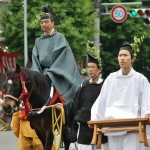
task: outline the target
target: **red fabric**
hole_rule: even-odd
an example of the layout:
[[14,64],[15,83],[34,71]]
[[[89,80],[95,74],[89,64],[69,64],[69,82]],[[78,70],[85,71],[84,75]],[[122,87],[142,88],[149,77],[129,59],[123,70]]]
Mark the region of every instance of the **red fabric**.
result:
[[58,97],[59,97],[59,98],[62,104],[63,103],[64,105],[65,101],[65,99],[64,101],[60,95],[56,89],[56,91],[54,95],[48,104],[48,105],[52,105]]
[[26,110],[22,109],[21,111],[21,115],[22,119],[27,119],[27,117]]
[[54,103],[57,98],[59,97],[59,94],[56,90],[56,92],[48,104],[48,106]]
[[17,52],[13,53],[3,52],[5,51],[0,51],[0,73],[4,73],[4,71],[3,64],[6,68],[7,69],[15,69],[16,59],[19,55],[19,53]]
[[62,104],[65,104],[66,102],[60,95],[59,98]]

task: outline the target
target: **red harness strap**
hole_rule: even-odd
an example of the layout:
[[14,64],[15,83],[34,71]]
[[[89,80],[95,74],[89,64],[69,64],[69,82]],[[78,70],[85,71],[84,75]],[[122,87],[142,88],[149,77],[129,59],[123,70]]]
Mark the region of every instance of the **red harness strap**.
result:
[[24,109],[22,109],[21,112],[21,116],[23,120],[27,119],[27,111]]
[[63,99],[60,95],[56,89],[55,88],[56,91],[54,95],[48,104],[48,105],[52,105],[56,100],[58,98],[58,96],[61,102],[62,103],[64,103],[62,104],[66,103],[64,99],[63,101]]
[[[12,77],[19,77],[22,85],[22,92],[18,99],[18,101],[21,105],[22,103],[22,110],[21,111],[22,119],[26,119],[27,117],[27,113],[31,113],[32,112],[32,108],[30,103],[29,102],[30,93],[28,91],[25,84],[26,84],[27,81],[25,77],[22,73],[17,73]],[[6,77],[6,81],[7,79],[9,77]]]

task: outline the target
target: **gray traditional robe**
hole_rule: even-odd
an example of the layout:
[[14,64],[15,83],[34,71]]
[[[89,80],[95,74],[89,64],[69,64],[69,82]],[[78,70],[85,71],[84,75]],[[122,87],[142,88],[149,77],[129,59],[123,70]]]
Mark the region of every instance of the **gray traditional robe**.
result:
[[66,39],[63,34],[57,32],[50,36],[43,36],[39,38],[36,39],[32,54],[32,69],[34,70],[48,75],[54,84],[59,93],[63,98],[66,102],[67,102],[74,98],[75,95],[81,83],[81,79],[79,71],[77,66],[71,49]]

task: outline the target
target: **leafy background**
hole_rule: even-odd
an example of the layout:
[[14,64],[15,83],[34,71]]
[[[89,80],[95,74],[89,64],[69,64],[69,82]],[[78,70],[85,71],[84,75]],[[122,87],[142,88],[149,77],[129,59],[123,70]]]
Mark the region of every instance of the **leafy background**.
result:
[[[86,45],[87,41],[92,41],[94,33],[99,32],[100,34],[100,44],[101,42],[100,52],[103,68],[103,78],[106,78],[110,73],[115,71],[119,69],[119,66],[117,60],[118,51],[121,44],[125,41],[132,43],[134,42],[134,37],[140,38],[144,35],[144,39],[142,43],[138,45],[140,51],[137,55],[137,57],[133,65],[136,70],[142,73],[150,80],[150,72],[147,70],[150,69],[150,50],[149,46],[150,36],[150,26],[145,26],[142,18],[133,18],[128,15],[126,20],[122,23],[117,23],[113,22],[110,15],[105,16],[100,14],[100,32],[95,29],[94,26],[96,14],[94,10],[94,0],[63,0],[65,1],[57,0],[51,0],[50,2],[46,0],[28,0],[27,3],[27,15],[28,25],[27,23],[28,31],[28,47],[29,55],[31,55],[32,49],[34,44],[35,38],[39,37],[42,33],[40,27],[39,21],[40,9],[42,5],[49,4],[53,9],[61,21],[61,25],[55,27],[57,30],[65,35],[72,49],[74,54],[77,61],[85,60],[86,52]],[[23,66],[24,53],[24,28],[23,1],[17,0],[12,0],[11,3],[6,5],[0,15],[0,26],[2,27],[3,31],[1,36],[5,38],[5,44],[8,48],[10,52],[14,52],[19,51],[21,54],[18,63]],[[141,2],[141,0],[102,0],[103,3],[110,2],[108,3],[131,2]],[[133,8],[141,8],[141,5],[134,5],[130,6],[125,6],[128,12]],[[105,12],[105,6],[100,6],[101,12]],[[109,13],[113,6],[108,7]]]

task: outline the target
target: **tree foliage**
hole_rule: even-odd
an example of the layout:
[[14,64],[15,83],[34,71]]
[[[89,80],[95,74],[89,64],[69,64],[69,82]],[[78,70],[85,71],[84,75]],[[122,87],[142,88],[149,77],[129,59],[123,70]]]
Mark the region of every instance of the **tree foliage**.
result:
[[[144,38],[142,43],[138,44],[140,51],[141,52],[137,53],[136,59],[133,65],[134,69],[142,73],[150,80],[150,72],[148,72],[148,69],[150,69],[150,53],[149,44],[148,44],[150,40],[149,36],[150,34],[150,26],[145,26],[142,18],[133,18],[128,15],[126,20],[122,23],[116,23],[112,21],[111,16],[101,16],[101,30],[100,37],[102,45],[101,48],[101,54],[103,65],[103,76],[104,78],[108,76],[109,74],[110,73],[119,69],[119,66],[117,61],[117,57],[119,49],[121,45],[124,41],[128,41],[130,43],[134,43],[134,38],[140,38],[144,35]],[[125,6],[128,12],[129,12],[131,8],[140,8],[143,6],[137,5],[138,6],[134,5],[130,6]],[[109,2],[121,2],[120,0],[112,0]],[[134,0],[134,2],[140,2],[140,0]],[[133,0],[132,1],[126,0],[127,3],[128,2],[133,2]],[[101,11],[104,11],[104,8],[102,6]],[[109,9],[110,10],[112,9],[112,5]],[[103,2],[108,2],[107,0]],[[124,2],[126,1],[124,0],[121,1]]]
[[[57,26],[56,25],[56,29],[64,34],[69,42],[72,48],[75,55],[76,60],[81,60],[86,53],[86,44],[88,40],[92,40],[94,34],[96,30],[94,28],[94,20],[96,15],[93,11],[93,6],[94,0],[63,0],[65,1],[57,0],[49,2],[46,0],[29,0],[27,6],[28,15],[27,13],[28,21],[28,48],[30,53],[33,47],[35,38],[40,36],[41,32],[39,22],[40,9],[42,5],[50,4],[61,21],[61,25]],[[113,22],[110,15],[106,16],[100,15],[100,40],[101,45],[100,50],[101,57],[103,69],[103,77],[106,78],[110,73],[119,69],[119,66],[117,61],[117,57],[120,46],[124,41],[127,41],[134,44],[134,38],[140,38],[146,33],[142,43],[137,45],[140,50],[137,54],[137,56],[133,66],[136,70],[142,73],[150,80],[150,72],[148,72],[148,68],[150,71],[150,52],[149,45],[150,37],[149,39],[150,31],[150,26],[145,26],[142,18],[132,18],[128,15],[126,20],[122,23],[117,23]],[[24,47],[23,28],[23,5],[22,1],[12,0],[12,1],[5,10],[1,13],[0,23],[3,27],[3,31],[2,35],[5,39],[5,43],[9,48],[10,52],[18,51],[22,54],[19,63],[23,62],[23,51]],[[129,2],[133,2],[133,0],[102,0],[103,3],[107,2],[112,3]],[[132,8],[138,8],[143,7],[139,5],[135,5],[129,6],[125,6],[128,12]],[[105,12],[105,7],[101,5],[101,12]],[[110,12],[113,6],[109,6],[108,9]],[[141,2],[141,0],[134,0],[134,2]]]

